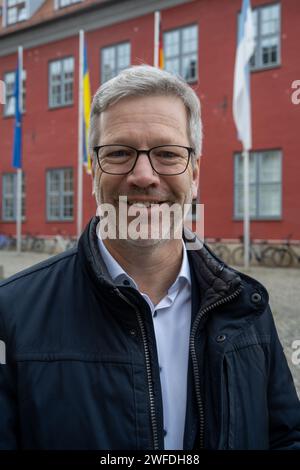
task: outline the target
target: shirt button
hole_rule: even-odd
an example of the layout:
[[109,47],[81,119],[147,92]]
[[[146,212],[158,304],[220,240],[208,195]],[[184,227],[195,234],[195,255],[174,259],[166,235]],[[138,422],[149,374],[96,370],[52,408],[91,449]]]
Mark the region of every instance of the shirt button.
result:
[[163,432],[165,437],[167,434],[167,430],[163,429],[165,430]]
[[129,286],[130,285],[130,281],[126,279],[123,281],[123,285]]
[[162,368],[163,367],[159,366],[159,371],[162,372]]

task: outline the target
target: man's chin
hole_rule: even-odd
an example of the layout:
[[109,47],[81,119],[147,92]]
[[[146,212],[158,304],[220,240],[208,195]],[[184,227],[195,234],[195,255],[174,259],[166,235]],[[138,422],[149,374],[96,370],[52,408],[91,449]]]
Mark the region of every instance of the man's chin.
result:
[[157,247],[164,243],[165,243],[169,240],[159,239],[141,239],[143,238],[135,239],[128,238],[125,240],[121,240],[122,244],[123,244],[129,247],[142,248],[146,248]]

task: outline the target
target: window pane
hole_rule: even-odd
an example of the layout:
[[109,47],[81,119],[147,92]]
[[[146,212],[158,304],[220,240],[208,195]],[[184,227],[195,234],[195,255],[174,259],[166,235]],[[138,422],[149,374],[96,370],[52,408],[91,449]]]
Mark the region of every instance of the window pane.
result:
[[[236,182],[242,184],[243,184],[244,166],[244,162],[242,153],[235,158],[237,158],[236,169]],[[255,183],[256,181],[256,171],[255,158],[255,154],[251,153],[249,157],[249,179],[250,183]]]
[[123,44],[118,46],[117,55],[118,68],[118,72],[127,67],[130,65],[130,45],[128,44]]
[[108,48],[104,48],[102,51],[102,59],[104,63],[109,63],[111,64],[115,62],[115,54],[116,52],[114,47],[110,47]]
[[278,59],[278,43],[279,41],[277,37],[270,37],[272,38],[267,38],[261,41],[261,45],[262,63],[263,65],[269,64],[276,63]]
[[108,80],[114,76],[115,76],[116,58],[116,51],[114,47],[110,47],[108,48],[102,49],[102,83]]
[[171,73],[179,75],[179,59],[173,59],[171,60],[166,60],[165,63],[165,70]]
[[259,171],[260,182],[281,182],[281,163],[280,154],[273,152],[267,152],[261,155],[259,162],[260,166]]
[[73,103],[73,91],[74,69],[74,60],[73,56],[68,58],[53,62],[50,65],[50,106],[59,106]]
[[164,34],[164,54],[166,58],[169,57],[178,56],[180,51],[180,34],[178,29],[177,31],[175,31],[169,32]]
[[[243,185],[239,185],[237,186],[236,187],[236,216],[243,216],[244,212],[244,190]],[[250,216],[255,218],[256,214],[256,196],[255,185],[250,185],[249,192],[250,190]]]
[[73,58],[68,58],[64,60],[63,63],[64,72],[66,76],[73,76],[74,66],[74,62]]
[[[16,220],[16,205],[17,177],[16,173],[11,173],[9,174],[4,174],[2,177],[2,193],[3,197],[2,204],[2,214],[3,220]],[[25,214],[25,174],[23,171],[22,178],[22,218],[24,218]]]
[[59,173],[54,171],[52,171],[51,170],[50,175],[49,182],[50,180],[49,189],[51,192],[55,192],[59,191],[60,186],[60,182]]
[[272,183],[270,184],[261,184],[259,190],[259,196],[260,194],[259,203],[259,213],[260,217],[265,216],[269,217],[274,216],[280,216],[281,196],[281,185],[277,183]]
[[61,72],[62,68],[62,64],[61,61],[57,61],[55,62],[51,62],[50,66],[50,70],[52,78],[53,79],[59,79],[60,77]]
[[130,43],[126,43],[104,48],[101,51],[101,55],[102,71],[101,78],[103,83],[117,75],[120,71],[130,66]]
[[192,27],[186,28],[182,30],[182,41],[183,41],[182,45],[182,49],[183,53],[186,53],[193,52],[197,51],[197,27],[196,26]]
[[196,78],[197,76],[197,58],[196,54],[185,57],[184,56],[182,63],[182,71],[181,75],[182,75],[184,79],[188,81]]
[[73,218],[74,206],[74,198],[73,189],[74,185],[73,176],[73,169],[60,169],[58,170],[52,170],[48,172],[47,179],[47,197],[48,217],[52,220],[69,220]]
[[258,10],[256,9],[254,10],[252,10],[253,25],[254,31],[255,36],[257,36],[258,32]]
[[261,13],[261,29],[262,35],[272,34],[276,34],[279,30],[279,5],[273,5],[273,6],[262,8]]
[[251,68],[263,68],[272,66],[278,64],[280,59],[279,55],[280,41],[280,8],[279,4],[274,5],[259,7],[253,10],[254,25],[256,34],[256,44],[254,56],[252,57],[250,62]]

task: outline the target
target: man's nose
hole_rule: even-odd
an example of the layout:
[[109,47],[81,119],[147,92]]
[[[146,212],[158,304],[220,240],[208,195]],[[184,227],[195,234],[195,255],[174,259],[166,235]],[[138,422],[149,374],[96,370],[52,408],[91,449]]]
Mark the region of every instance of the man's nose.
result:
[[146,153],[141,153],[137,159],[135,166],[132,172],[128,176],[128,182],[140,187],[146,187],[155,184],[159,184],[159,176],[154,170],[151,165],[148,157]]

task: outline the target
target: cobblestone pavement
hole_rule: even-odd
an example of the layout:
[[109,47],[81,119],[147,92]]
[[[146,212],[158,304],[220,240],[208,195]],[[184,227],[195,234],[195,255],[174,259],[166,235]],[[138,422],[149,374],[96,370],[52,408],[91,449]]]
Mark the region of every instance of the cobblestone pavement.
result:
[[[295,382],[299,397],[300,397],[300,364],[297,365],[292,363],[292,353],[296,351],[292,346],[293,342],[297,340],[300,341],[300,269],[288,269],[272,268],[252,267],[247,270],[248,275],[255,278],[263,284],[269,292],[270,298],[270,302],[278,332],[281,341]],[[33,253],[22,253],[19,255],[13,252],[0,251],[0,263],[4,268],[4,276],[7,277],[29,266],[49,257],[50,255]],[[297,356],[299,362],[300,353]],[[238,268],[242,271],[244,269]]]

